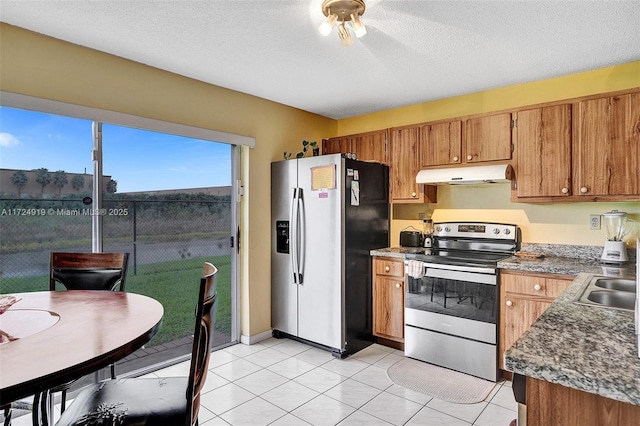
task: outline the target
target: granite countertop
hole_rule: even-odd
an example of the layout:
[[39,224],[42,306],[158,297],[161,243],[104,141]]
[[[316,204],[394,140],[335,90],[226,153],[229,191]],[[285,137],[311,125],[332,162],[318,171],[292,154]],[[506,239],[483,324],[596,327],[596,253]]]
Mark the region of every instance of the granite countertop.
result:
[[561,296],[557,298],[524,335],[505,352],[505,368],[516,373],[635,405],[640,405],[640,360],[638,356],[638,338],[635,333],[634,312],[573,304],[573,299],[593,275],[588,273],[581,273]]
[[384,248],[376,249],[370,251],[370,255],[373,256],[391,257],[392,258],[405,259],[405,254],[424,254],[427,249],[419,247],[388,247]]
[[[520,251],[541,254],[542,258],[532,259],[513,256],[498,262],[497,266],[501,269],[576,276],[581,273],[587,273],[617,277],[633,274],[635,270],[635,252],[629,250],[630,262],[620,265],[606,265],[601,263],[600,258],[602,247],[598,246],[557,245],[530,243],[523,243]],[[387,247],[369,251],[370,255],[404,259],[406,254],[423,253],[431,249],[406,247]]]

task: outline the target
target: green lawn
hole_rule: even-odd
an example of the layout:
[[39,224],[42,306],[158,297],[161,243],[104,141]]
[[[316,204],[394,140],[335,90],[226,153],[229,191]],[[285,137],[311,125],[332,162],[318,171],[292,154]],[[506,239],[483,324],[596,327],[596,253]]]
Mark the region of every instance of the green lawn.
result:
[[[164,315],[162,325],[158,333],[147,346],[159,344],[192,334],[194,329],[194,308],[197,301],[197,294],[204,261],[212,262],[218,269],[217,282],[218,302],[215,329],[221,332],[230,334],[231,326],[231,259],[229,255],[207,258],[197,258],[137,266],[137,274],[133,275],[133,268],[129,269],[125,286],[127,292],[142,294],[153,298],[161,302],[164,308]],[[48,290],[48,275],[43,276],[20,278],[0,278],[0,293],[10,293]]]

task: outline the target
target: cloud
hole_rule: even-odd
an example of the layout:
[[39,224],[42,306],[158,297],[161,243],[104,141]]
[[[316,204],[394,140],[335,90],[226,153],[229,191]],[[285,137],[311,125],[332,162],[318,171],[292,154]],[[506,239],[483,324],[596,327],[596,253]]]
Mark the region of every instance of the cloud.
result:
[[20,140],[15,136],[9,133],[4,132],[0,132],[0,147],[8,147],[21,144]]

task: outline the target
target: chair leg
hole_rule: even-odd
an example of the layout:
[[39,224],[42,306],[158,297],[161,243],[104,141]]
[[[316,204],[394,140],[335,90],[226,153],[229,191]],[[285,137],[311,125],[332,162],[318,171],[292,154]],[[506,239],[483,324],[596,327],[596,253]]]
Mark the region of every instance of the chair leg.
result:
[[10,405],[8,405],[4,407],[4,426],[10,426],[11,424],[12,411]]
[[34,396],[32,406],[32,426],[39,426],[41,425],[40,420],[40,405],[39,403],[41,395],[40,393],[36,393]]
[[[67,390],[65,389],[61,391],[61,412],[64,412],[66,408],[66,400]],[[53,394],[49,397],[53,398]]]
[[41,393],[40,408],[39,410],[40,414],[40,426],[47,426],[49,423],[48,416],[53,414],[49,412],[49,398],[51,398],[54,396],[48,391],[44,391]]

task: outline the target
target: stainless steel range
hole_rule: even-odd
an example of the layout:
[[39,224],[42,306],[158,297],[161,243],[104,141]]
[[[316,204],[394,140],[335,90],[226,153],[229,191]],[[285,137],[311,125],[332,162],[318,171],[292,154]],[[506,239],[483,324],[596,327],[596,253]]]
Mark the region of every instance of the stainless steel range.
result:
[[406,283],[405,306],[405,355],[417,359],[493,381],[498,380],[497,332],[499,288],[497,262],[512,255],[519,249],[521,239],[520,230],[516,225],[508,224],[472,222],[447,222],[434,224],[433,248],[421,253],[406,255],[405,266]]

